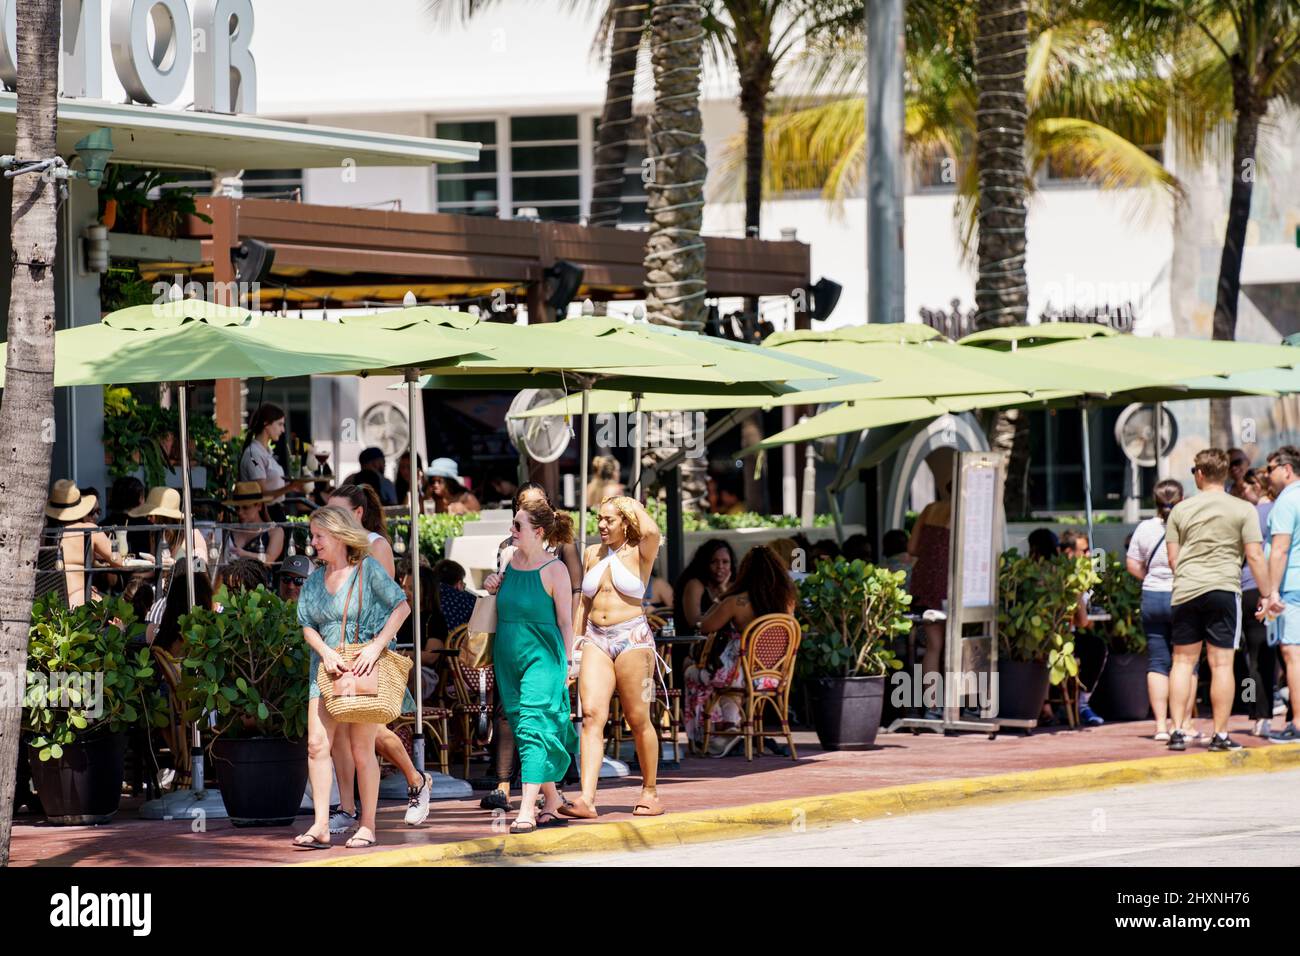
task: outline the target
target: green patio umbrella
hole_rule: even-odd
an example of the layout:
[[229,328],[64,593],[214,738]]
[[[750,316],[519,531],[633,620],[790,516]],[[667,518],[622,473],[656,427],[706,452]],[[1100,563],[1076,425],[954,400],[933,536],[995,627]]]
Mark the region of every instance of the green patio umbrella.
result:
[[[833,404],[846,401],[913,399],[939,399],[954,395],[1022,392],[1032,395],[1094,394],[1101,396],[1151,383],[1151,378],[1120,371],[1093,369],[1062,361],[1021,362],[992,350],[967,351],[931,328],[914,322],[847,327],[828,331],[802,331],[772,334],[762,346],[788,359],[814,361],[841,370],[837,378],[826,380],[791,380],[780,394],[723,397],[709,394],[703,386],[692,392],[646,391],[641,406],[645,412],[749,407],[766,408],[788,405]],[[624,411],[633,399],[629,390],[622,394],[606,391],[593,396],[593,411]],[[572,411],[572,400],[566,405],[555,403],[526,412],[527,417]],[[878,379],[873,382],[863,381],[863,376]]]
[[[421,351],[394,348],[395,343],[332,322],[311,322],[255,314],[245,309],[180,297],[177,287],[168,301],[126,308],[109,314],[98,324],[59,331],[55,336],[55,386],[174,382],[179,384],[179,441],[181,452],[184,541],[193,540],[193,523],[187,413],[188,382],[201,379],[275,377],[354,371],[390,366],[414,354],[432,361],[445,361],[456,356],[490,350],[491,346],[466,335],[441,334],[420,344]],[[185,560],[189,606],[195,604],[194,561]],[[203,792],[202,753],[197,754],[194,769],[194,794]]]
[[[1287,346],[1200,339],[1151,337],[1116,332],[1103,326],[1084,323],[1045,323],[1034,326],[1005,327],[979,331],[963,338],[959,344],[1009,352],[1021,361],[1046,359],[1083,368],[1125,372],[1150,379],[1145,386],[1114,391],[1107,398],[1111,401],[1159,402],[1204,397],[1226,397],[1232,394],[1269,394],[1271,390],[1255,387],[1245,378],[1234,385],[1227,377],[1233,374],[1295,369],[1300,363],[1300,353]],[[1087,399],[1081,403],[1085,507],[1090,545],[1093,539],[1090,445]]]
[[[494,346],[489,354],[463,355],[446,362],[397,362],[407,378],[409,416],[415,422],[415,384],[421,373],[429,373],[419,382],[423,387],[445,389],[503,389],[551,386],[581,389],[585,401],[594,385],[608,381],[675,387],[685,380],[710,382],[716,388],[771,393],[774,381],[784,377],[828,374],[764,355],[757,356],[738,349],[706,348],[695,340],[687,345],[677,339],[645,331],[619,319],[606,317],[522,326],[480,321],[477,317],[448,309],[410,304],[406,308],[365,316],[344,316],[343,326],[363,329],[376,338],[391,336],[397,342],[419,342],[441,330],[472,335]],[[579,548],[586,551],[586,484],[589,465],[587,411],[584,406],[580,448],[580,495]],[[415,495],[411,495],[411,560],[418,561],[419,545]],[[417,714],[416,739],[417,766],[423,770],[422,714]],[[410,449],[412,474],[417,473],[413,441]],[[421,675],[416,671],[416,695],[421,696]],[[417,620],[413,632],[417,647],[421,636]]]

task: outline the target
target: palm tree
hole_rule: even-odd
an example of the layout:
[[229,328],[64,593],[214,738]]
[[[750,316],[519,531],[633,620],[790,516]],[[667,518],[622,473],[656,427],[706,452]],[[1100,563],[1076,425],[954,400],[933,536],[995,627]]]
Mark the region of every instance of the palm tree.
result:
[[[1024,79],[1028,68],[1027,5],[1021,0],[978,0],[975,47],[976,103],[976,163],[978,179],[978,273],[975,286],[976,324],[979,328],[1025,324],[1028,305],[1028,282],[1025,269],[1027,241],[1025,134],[1028,112]],[[1027,415],[1019,409],[1002,409],[994,415],[990,443],[1006,464],[1004,505],[1008,514],[1019,515],[1028,512],[1029,431]]]
[[642,37],[653,0],[611,0],[606,16],[610,38],[609,69],[604,105],[598,128],[593,170],[593,188],[589,224],[616,227],[621,217],[623,187],[630,128],[633,123],[633,92]]
[[650,226],[646,247],[646,312],[651,322],[697,331],[703,330],[706,311],[705,246],[700,234],[704,201],[703,189],[707,171],[699,100],[704,40],[702,4],[688,1],[657,4],[651,13],[650,46],[655,85],[655,106],[647,129],[647,148],[653,174],[647,185]]
[[[1072,169],[1106,189],[1132,189],[1134,219],[1147,219],[1159,206],[1159,196],[1179,197],[1181,189],[1175,176],[1142,147],[1162,141],[1166,130],[1167,80],[1159,74],[1157,62],[1098,40],[1096,21],[1080,18],[1044,21],[1033,17],[1026,75],[1026,191],[1032,196],[1037,175],[1048,164]],[[945,163],[956,189],[955,224],[965,254],[975,264],[979,221],[979,164],[961,161],[975,151],[977,97],[973,51],[974,22],[951,19],[943,41],[935,43],[909,22],[907,67],[906,146],[916,163]],[[769,196],[787,191],[819,189],[837,215],[845,198],[860,194],[866,171],[866,128],[860,95],[808,103],[808,97],[788,102],[766,122],[764,190]],[[863,67],[861,37],[847,39],[838,53],[849,84],[859,83]],[[744,162],[744,146],[739,136],[731,142],[722,162],[724,181],[737,180]]]
[[[1217,285],[1212,335],[1217,340],[1234,340],[1237,324],[1241,270],[1255,178],[1259,132],[1271,108],[1300,105],[1300,5],[1294,0],[1097,0],[1098,11],[1126,30],[1162,38],[1173,63],[1172,89],[1185,106],[1175,115],[1175,139],[1193,160],[1201,157],[1220,120],[1232,124],[1232,183]],[[1222,447],[1233,445],[1230,399],[1211,401],[1211,440]]]
[[[35,585],[35,571],[53,448],[44,435],[53,419],[54,323],[55,311],[54,267],[58,240],[56,215],[58,186],[41,175],[28,175],[13,179],[11,288],[5,391],[0,410],[0,483],[5,490],[4,506],[0,511],[0,679],[7,694],[25,686],[28,630]],[[21,160],[56,157],[57,73],[61,6],[58,0],[19,0],[17,7],[17,103],[15,155]],[[0,867],[8,863],[15,792],[21,708],[11,699],[0,702]]]
[[[1024,323],[1028,300],[1025,273],[1025,198],[1033,188],[1033,175],[1048,163],[1066,165],[1110,188],[1137,188],[1141,199],[1178,192],[1177,180],[1141,146],[1164,140],[1168,86],[1145,47],[1130,48],[1106,33],[1105,25],[1069,8],[1057,12],[1041,2],[1025,12],[1023,3],[998,0],[923,0],[908,7],[906,132],[910,153],[919,160],[946,162],[959,192],[955,210],[963,251],[977,263],[977,321],[983,326]],[[795,107],[768,122],[769,190],[819,188],[836,201],[858,191],[865,176],[865,121],[859,96]],[[994,416],[989,439],[1007,461],[1006,506],[1010,515],[1025,512],[1028,498],[1028,418],[1009,409]],[[861,84],[861,39],[832,50],[816,80],[839,76],[844,84]],[[1135,213],[1142,215],[1154,207],[1139,200]],[[732,170],[740,163],[738,147],[729,159]],[[958,160],[974,153],[973,164]]]

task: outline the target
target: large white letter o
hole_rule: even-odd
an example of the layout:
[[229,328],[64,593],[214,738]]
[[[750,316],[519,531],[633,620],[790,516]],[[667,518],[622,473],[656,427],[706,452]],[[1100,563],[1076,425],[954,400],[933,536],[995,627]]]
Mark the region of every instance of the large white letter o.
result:
[[[182,93],[192,63],[192,27],[186,0],[113,0],[110,21],[110,39],[115,71],[133,101],[154,105],[174,102]],[[148,27],[151,19],[154,27],[155,41],[151,50],[148,38]]]

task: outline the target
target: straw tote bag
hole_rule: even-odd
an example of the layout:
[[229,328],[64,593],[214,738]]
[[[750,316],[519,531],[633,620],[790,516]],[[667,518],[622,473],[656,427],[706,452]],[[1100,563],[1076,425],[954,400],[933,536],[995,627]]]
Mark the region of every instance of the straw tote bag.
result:
[[[386,648],[369,674],[359,677],[349,672],[341,675],[336,679],[331,678],[323,662],[318,665],[317,681],[326,710],[334,720],[344,723],[363,723],[386,724],[400,717],[412,659]],[[345,600],[339,653],[349,668],[359,656],[363,647],[360,621],[364,589],[358,597],[357,643],[347,641],[348,609],[353,589],[364,570],[363,564],[353,576]]]
[[497,627],[496,594],[489,594],[476,600],[462,645],[461,662],[466,667],[480,669],[491,667],[493,662],[493,636]]

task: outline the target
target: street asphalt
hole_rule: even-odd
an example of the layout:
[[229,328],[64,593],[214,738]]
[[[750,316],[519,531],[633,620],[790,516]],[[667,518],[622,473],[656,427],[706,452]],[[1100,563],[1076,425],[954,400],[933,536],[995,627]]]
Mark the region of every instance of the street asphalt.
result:
[[1300,770],[1217,777],[1170,783],[1126,786],[1072,795],[920,813],[823,828],[802,828],[796,813],[788,830],[743,839],[630,852],[547,858],[530,866],[911,866],[922,860],[927,865],[972,866],[1300,866]]

